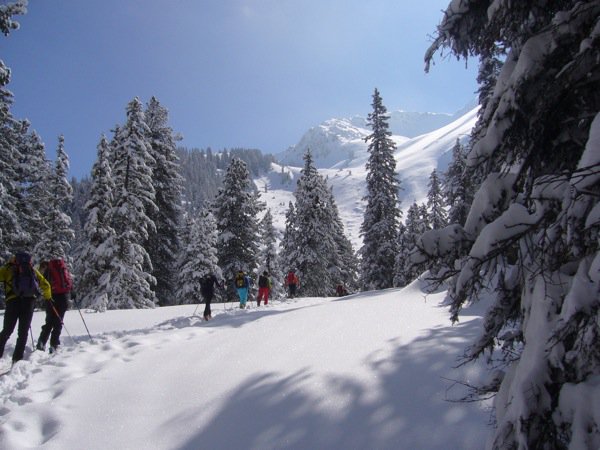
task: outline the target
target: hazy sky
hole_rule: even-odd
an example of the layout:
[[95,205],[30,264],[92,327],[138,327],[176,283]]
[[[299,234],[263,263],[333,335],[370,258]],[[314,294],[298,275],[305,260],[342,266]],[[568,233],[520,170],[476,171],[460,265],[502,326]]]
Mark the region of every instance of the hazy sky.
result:
[[226,147],[258,148],[267,153],[277,153],[296,143],[306,130],[329,118],[369,114],[373,89],[377,86],[388,110],[456,112],[476,96],[476,64],[438,57],[429,75],[424,73],[423,57],[448,0],[47,0],[29,0],[28,14],[17,19],[22,27],[7,38],[0,36],[0,58],[13,70],[9,89],[16,95],[12,113],[18,118],[28,118],[45,143],[49,157],[54,158],[59,133],[65,135],[65,147],[71,159],[71,174],[79,178],[89,173],[96,155],[96,147],[101,134],[124,122],[126,104],[137,95],[145,104],[153,94],[169,110],[171,126],[183,136],[182,146],[219,149]]

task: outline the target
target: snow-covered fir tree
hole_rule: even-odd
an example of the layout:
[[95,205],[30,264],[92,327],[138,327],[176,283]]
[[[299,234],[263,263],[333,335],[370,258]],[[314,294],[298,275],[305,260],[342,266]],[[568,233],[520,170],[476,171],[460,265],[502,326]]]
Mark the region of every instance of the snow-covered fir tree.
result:
[[[537,0],[528,2],[451,2],[438,29],[437,37],[426,55],[427,62],[443,47],[462,57],[506,54],[501,71],[473,134],[467,165],[480,171],[483,181],[477,191],[463,230],[466,251],[451,294],[453,317],[456,321],[463,303],[477,299],[480,285],[495,285],[495,297],[485,319],[482,332],[466,355],[472,359],[492,351],[496,374],[479,392],[495,392],[496,427],[487,448],[574,449],[600,448],[600,412],[594,405],[600,373],[600,330],[598,326],[600,281],[600,112],[600,65],[599,0],[550,2]],[[441,248],[448,247],[450,234],[446,228],[436,234]],[[505,367],[499,367],[497,357],[503,357]]]
[[0,75],[5,71],[4,76],[0,76],[0,259],[5,261],[19,244],[28,240],[20,219],[21,192],[19,164],[20,156],[18,143],[19,139],[16,128],[17,122],[9,111],[12,104],[12,95],[3,85],[8,82],[8,70],[0,60]]
[[108,306],[108,299],[111,274],[110,264],[113,259],[115,232],[111,225],[111,213],[113,205],[113,195],[115,191],[115,186],[109,161],[110,147],[107,138],[103,135],[97,147],[97,159],[91,171],[92,184],[90,198],[84,207],[87,212],[87,219],[84,225],[85,243],[80,255],[76,262],[76,289],[81,305],[90,308],[103,312]]
[[71,243],[70,256],[75,263],[86,243],[85,238],[84,226],[87,219],[87,213],[85,209],[86,203],[90,200],[91,195],[92,182],[90,176],[85,176],[80,179],[73,177],[70,178],[70,184],[73,190],[73,199],[68,206],[66,212],[71,217],[71,227],[75,234],[75,238]]
[[145,120],[149,128],[150,152],[154,160],[153,171],[153,186],[155,190],[155,203],[158,209],[149,211],[149,215],[155,224],[156,228],[149,231],[149,238],[145,246],[152,262],[153,275],[156,279],[155,292],[159,305],[175,304],[174,294],[175,290],[177,256],[180,250],[180,244],[178,238],[179,223],[182,212],[181,202],[182,178],[179,172],[178,158],[176,154],[176,138],[172,130],[168,125],[168,111],[160,104],[156,98],[152,97],[147,106],[145,113]]
[[400,286],[406,285],[418,277],[425,268],[421,265],[417,265],[412,262],[410,256],[415,250],[417,242],[420,236],[428,230],[427,217],[427,210],[425,205],[420,205],[415,202],[408,209],[405,222],[402,228],[402,233],[398,243],[402,245],[399,249],[395,261],[395,278]]
[[48,182],[48,194],[46,206],[48,212],[44,220],[44,231],[34,248],[35,255],[41,261],[67,257],[74,235],[71,225],[71,219],[65,212],[72,199],[72,188],[67,178],[67,174],[69,167],[69,159],[64,147],[64,138],[61,134],[59,139],[54,169],[50,174]]
[[313,162],[311,153],[308,148],[303,158],[305,162],[294,195],[296,200],[295,207],[293,230],[288,236],[292,235],[297,248],[285,257],[289,269],[295,269],[300,280],[299,293],[304,296],[328,296],[334,293],[337,280],[340,276],[340,260],[335,235],[337,231],[334,215],[333,200],[325,179],[319,174]]
[[148,141],[149,129],[146,124],[142,105],[138,98],[134,98],[127,106],[127,121],[114,138],[114,156],[113,175],[115,182],[115,193],[111,217],[115,235],[109,242],[113,256],[109,269],[111,281],[108,302],[108,309],[150,308],[156,305],[155,294],[151,287],[155,282],[155,278],[151,275],[152,269],[150,258],[144,246],[148,239],[150,230],[155,231],[155,225],[148,213],[156,210],[154,189],[152,183],[152,166],[154,162],[150,152],[150,145]]
[[397,245],[397,251],[394,263],[394,287],[404,287],[412,281],[410,278],[410,273],[406,273],[406,267],[408,267],[411,247],[408,241],[409,237],[406,232],[406,226],[400,221],[398,232]]
[[219,263],[223,273],[230,298],[235,296],[233,281],[234,277],[238,270],[243,270],[249,274],[254,273],[257,267],[258,244],[260,240],[260,235],[258,215],[264,206],[259,200],[259,195],[253,188],[252,181],[246,165],[241,159],[233,158],[227,170],[223,183],[214,202],[213,210],[217,223],[218,234],[217,251]]
[[428,211],[427,206],[424,202],[419,207],[419,214],[421,223],[420,224],[420,233],[422,234],[429,230],[433,229],[432,228],[430,220],[430,216]]
[[[7,89],[11,76],[11,70],[0,59],[0,260],[5,261],[16,248],[22,248],[27,246],[32,242],[31,238],[27,233],[27,228],[22,217],[24,203],[22,202],[23,186],[21,143],[24,139],[24,132],[21,123],[12,116],[11,109],[13,102],[13,94]],[[8,37],[12,31],[19,28],[19,24],[13,17],[17,15],[22,15],[27,12],[26,1],[4,3],[0,8],[0,32]]]
[[[0,8],[0,32],[6,36],[8,36],[12,30],[17,30],[20,25],[13,17],[13,16],[26,14],[27,10],[27,0],[20,0],[15,2],[10,2],[3,4]],[[3,70],[8,70],[2,62],[0,66]]]
[[182,251],[181,266],[178,274],[177,291],[177,298],[181,304],[199,303],[202,299],[201,292],[201,279],[213,273],[220,281],[223,276],[220,267],[218,266],[217,247],[218,233],[215,218],[209,209],[202,210],[196,219],[190,218],[187,224],[188,228],[187,236],[184,241],[186,245]]
[[358,270],[359,262],[351,242],[347,237],[345,233],[343,223],[339,214],[339,210],[335,201],[333,193],[333,188],[329,188],[329,193],[330,197],[329,201],[331,209],[333,224],[333,237],[335,242],[337,254],[337,267],[331,272],[337,284],[341,284],[345,286],[349,293],[359,289],[358,278]]
[[503,65],[502,61],[499,57],[502,51],[501,49],[495,49],[495,53],[489,54],[484,54],[480,55],[479,67],[477,81],[479,86],[478,91],[478,97],[480,108],[479,113],[482,113],[486,109],[488,101],[492,96],[494,88],[496,84],[498,76]]
[[442,186],[436,169],[434,169],[430,175],[428,186],[429,188],[427,196],[428,224],[432,229],[441,229],[447,225],[447,213],[445,209],[445,204],[442,191]]
[[49,188],[52,169],[50,164],[46,158],[45,147],[38,134],[34,131],[29,131],[30,125],[28,121],[19,121],[19,137],[20,173],[19,180],[21,184],[21,192],[19,208],[19,214],[21,223],[29,240],[21,243],[22,247],[32,253],[36,244],[42,240],[44,235],[47,231],[48,226],[45,221],[50,212],[49,198],[51,194]]
[[360,274],[360,282],[363,290],[384,289],[392,286],[394,277],[394,263],[397,251],[397,239],[398,225],[401,214],[399,194],[400,184],[395,171],[396,163],[394,156],[395,144],[390,138],[391,134],[388,123],[389,117],[378,90],[374,90],[372,105],[373,110],[368,116],[367,122],[373,132],[365,139],[368,144],[369,159],[366,165],[367,173],[366,181],[367,185],[366,205],[363,222],[360,229],[363,240],[363,246],[360,250],[361,261]]
[[272,289],[269,297],[274,299],[283,296],[284,292],[283,286],[281,281],[284,277],[284,273],[280,266],[280,259],[277,250],[278,233],[273,224],[273,217],[269,208],[260,222],[261,242],[258,259],[259,263],[258,271],[260,275],[264,271],[268,272],[272,282]]
[[473,196],[473,181],[470,175],[471,170],[467,170],[465,151],[458,138],[452,150],[452,159],[445,173],[443,187],[445,203],[448,208],[448,223],[453,224],[458,224],[462,226],[465,224],[469,209],[471,205]]
[[296,218],[296,212],[294,203],[290,200],[285,216],[286,216],[284,233],[280,243],[280,261],[285,275],[288,271],[295,268],[299,255],[298,256],[299,249],[297,243],[298,230]]

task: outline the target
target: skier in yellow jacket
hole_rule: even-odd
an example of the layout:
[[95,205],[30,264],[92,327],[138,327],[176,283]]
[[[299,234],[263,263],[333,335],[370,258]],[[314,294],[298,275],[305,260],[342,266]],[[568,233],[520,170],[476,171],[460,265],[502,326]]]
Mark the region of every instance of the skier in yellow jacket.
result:
[[12,334],[17,323],[19,323],[17,340],[12,358],[13,363],[22,359],[27,340],[27,336],[33,315],[36,297],[41,293],[46,300],[51,301],[51,286],[41,273],[32,266],[30,254],[18,252],[7,263],[0,267],[0,282],[4,282],[4,288],[6,304],[3,327],[0,333],[0,358],[3,355],[6,343]]

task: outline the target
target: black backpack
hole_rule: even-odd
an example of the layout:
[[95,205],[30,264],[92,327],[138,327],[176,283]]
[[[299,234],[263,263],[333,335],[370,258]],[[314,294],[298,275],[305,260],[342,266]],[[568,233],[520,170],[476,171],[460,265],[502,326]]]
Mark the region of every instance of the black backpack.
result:
[[205,276],[201,278],[200,283],[201,293],[203,294],[207,294],[213,291],[214,282],[215,280],[213,276],[211,275],[205,275]]
[[31,259],[32,261],[31,255],[23,252],[18,252],[15,256],[15,260],[13,268],[13,282],[12,284],[13,292],[17,297],[26,298],[30,298],[38,296],[40,292],[38,280],[32,265]]
[[261,274],[259,278],[258,285],[259,287],[264,288],[269,287],[269,280],[267,276],[262,275]]

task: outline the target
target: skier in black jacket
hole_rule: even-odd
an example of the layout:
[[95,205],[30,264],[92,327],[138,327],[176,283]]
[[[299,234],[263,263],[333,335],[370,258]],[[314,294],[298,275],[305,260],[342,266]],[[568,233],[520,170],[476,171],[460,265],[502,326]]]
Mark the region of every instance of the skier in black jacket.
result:
[[205,275],[202,279],[200,284],[202,296],[205,302],[204,319],[208,321],[208,320],[212,318],[211,311],[211,303],[215,293],[215,287],[219,287],[223,288],[223,282],[219,282],[216,276],[213,273]]

